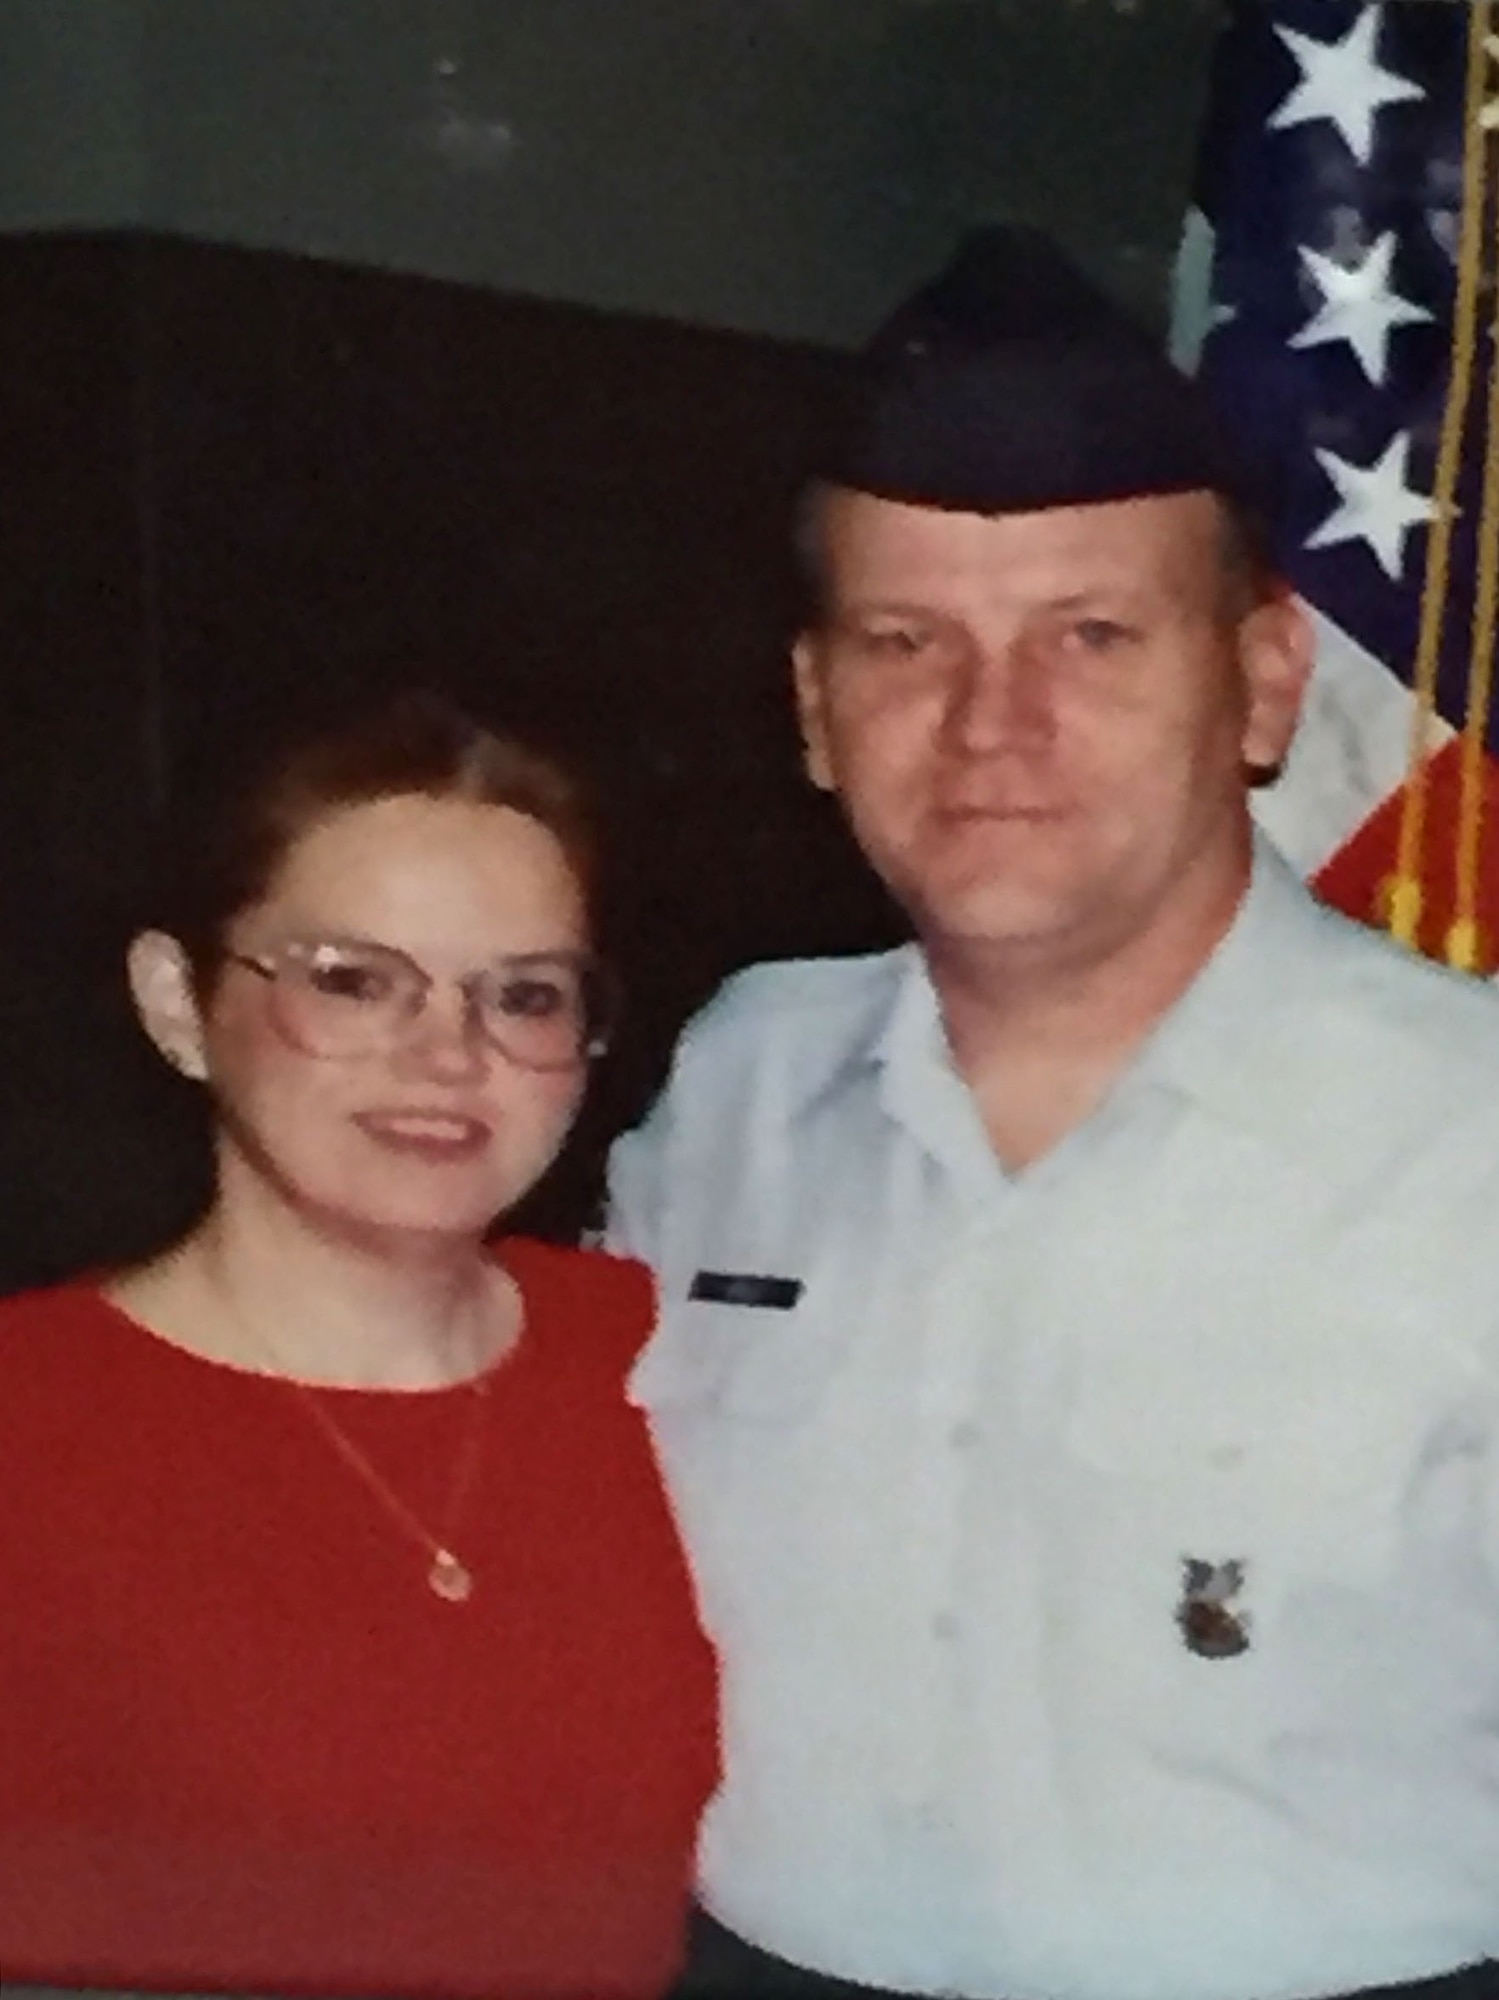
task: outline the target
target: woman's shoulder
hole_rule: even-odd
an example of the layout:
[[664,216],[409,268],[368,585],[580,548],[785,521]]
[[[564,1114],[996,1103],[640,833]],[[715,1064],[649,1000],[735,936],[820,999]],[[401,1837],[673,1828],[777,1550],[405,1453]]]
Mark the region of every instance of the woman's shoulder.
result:
[[27,1341],[35,1332],[61,1328],[85,1334],[97,1330],[110,1312],[96,1279],[78,1278],[44,1286],[24,1289],[0,1298],[0,1344]]
[[54,1392],[76,1397],[81,1371],[88,1371],[114,1340],[113,1312],[93,1279],[78,1279],[10,1294],[0,1301],[0,1402],[10,1413],[20,1409],[30,1390],[44,1399]]
[[528,1333],[538,1352],[564,1354],[577,1363],[596,1366],[619,1380],[627,1372],[655,1323],[655,1291],[653,1277],[645,1265],[601,1250],[564,1246],[525,1237],[505,1237],[494,1245],[495,1256],[521,1290]]

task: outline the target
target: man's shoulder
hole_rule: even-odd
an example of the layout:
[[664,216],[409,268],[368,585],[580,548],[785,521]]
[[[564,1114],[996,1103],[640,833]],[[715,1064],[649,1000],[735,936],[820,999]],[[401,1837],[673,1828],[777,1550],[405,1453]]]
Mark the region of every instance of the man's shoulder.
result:
[[1303,1166],[1343,1181],[1402,1174],[1417,1161],[1488,1184],[1499,1161],[1499,993],[1487,982],[1429,962],[1374,931],[1322,909],[1295,959],[1282,962],[1287,985],[1278,1002],[1271,1000],[1242,1047],[1246,1061],[1230,1065],[1214,1093],[1220,1109],[1291,1151]]
[[1323,1036],[1369,1059],[1396,1055],[1428,1076],[1447,1075],[1455,1082],[1499,1081],[1499,992],[1490,982],[1444,967],[1399,945],[1385,935],[1326,910],[1321,926],[1323,975],[1317,986],[1317,1018]]
[[910,961],[911,946],[878,954],[760,962],[731,975],[689,1024],[683,1039],[683,1052],[710,1056],[716,1062],[732,1056],[758,1058],[778,1051],[806,1055],[814,1051],[838,1054],[880,1028]]
[[694,1240],[705,1211],[718,1212],[747,1177],[758,1187],[752,1211],[762,1219],[798,1185],[800,1151],[790,1139],[813,1107],[844,1101],[843,1084],[871,1070],[888,1023],[913,966],[910,947],[874,956],[762,962],[731,976],[689,1024],[678,1041],[665,1087],[641,1124],[618,1139],[611,1151],[609,1245],[660,1267],[668,1212],[676,1229],[688,1215]]

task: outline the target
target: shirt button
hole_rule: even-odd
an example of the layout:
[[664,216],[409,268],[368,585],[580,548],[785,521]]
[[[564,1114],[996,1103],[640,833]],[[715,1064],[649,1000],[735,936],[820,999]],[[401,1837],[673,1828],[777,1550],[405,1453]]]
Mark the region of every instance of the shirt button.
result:
[[945,1642],[955,1639],[961,1630],[960,1621],[951,1611],[943,1611],[936,1614],[932,1621],[932,1630],[935,1637]]
[[1217,1469],[1228,1470],[1236,1469],[1243,1464],[1247,1454],[1243,1445],[1227,1444],[1212,1449],[1208,1455],[1210,1463]]
[[976,1446],[980,1440],[981,1433],[978,1425],[970,1421],[963,1421],[954,1425],[949,1434],[949,1441],[952,1447],[959,1450],[969,1450]]

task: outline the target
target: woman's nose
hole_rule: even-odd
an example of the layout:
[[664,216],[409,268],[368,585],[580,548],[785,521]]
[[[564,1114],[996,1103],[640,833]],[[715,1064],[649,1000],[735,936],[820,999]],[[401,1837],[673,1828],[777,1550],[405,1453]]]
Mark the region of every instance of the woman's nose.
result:
[[432,988],[425,996],[404,1039],[404,1047],[428,1064],[467,1073],[484,1062],[487,1047],[476,1001],[467,988],[455,985]]

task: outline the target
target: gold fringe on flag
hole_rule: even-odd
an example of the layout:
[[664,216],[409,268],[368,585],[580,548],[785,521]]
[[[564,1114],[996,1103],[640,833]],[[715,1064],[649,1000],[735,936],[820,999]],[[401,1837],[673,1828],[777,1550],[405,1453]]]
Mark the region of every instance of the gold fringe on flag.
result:
[[[1428,862],[1432,741],[1442,637],[1447,616],[1456,496],[1479,356],[1479,306],[1486,252],[1492,246],[1499,258],[1499,215],[1490,221],[1490,150],[1499,140],[1499,121],[1489,112],[1489,67],[1499,53],[1492,0],[1471,0],[1466,63],[1463,178],[1449,385],[1440,436],[1420,611],[1407,782],[1402,801],[1394,876],[1387,886],[1384,915],[1392,935],[1414,949],[1419,945]],[[1442,946],[1448,964],[1471,971],[1489,965],[1493,941],[1481,936],[1479,914],[1486,748],[1494,695],[1494,646],[1499,624],[1499,307],[1496,300],[1490,331],[1481,510],[1476,532],[1476,575],[1457,806],[1452,916]]]

